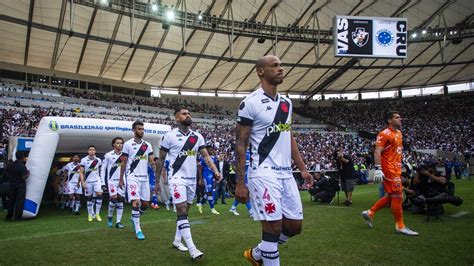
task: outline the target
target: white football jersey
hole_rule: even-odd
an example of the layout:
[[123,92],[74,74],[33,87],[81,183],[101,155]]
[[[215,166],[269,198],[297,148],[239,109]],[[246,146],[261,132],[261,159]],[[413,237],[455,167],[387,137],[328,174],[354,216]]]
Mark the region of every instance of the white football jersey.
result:
[[89,156],[85,156],[87,157],[82,158],[80,165],[85,168],[84,169],[84,181],[88,183],[99,182],[104,185],[104,181],[101,179],[100,174],[99,168],[102,164],[102,160],[97,157],[89,158]]
[[67,164],[65,170],[67,173],[67,182],[73,183],[77,183],[79,181],[80,169],[80,163],[75,164],[72,162],[71,162]]
[[169,165],[169,177],[170,183],[183,183],[196,182],[197,168],[197,156],[199,151],[203,148],[205,148],[205,141],[202,135],[190,129],[186,134],[177,129],[177,128],[166,133],[163,137],[160,149],[168,153]]
[[101,169],[101,176],[102,180],[106,180],[111,181],[118,182],[120,178],[120,170],[122,159],[122,151],[118,154],[113,150],[105,154],[103,162]]
[[250,139],[251,160],[249,170],[248,177],[265,177],[288,178],[292,177],[291,156],[291,133],[292,111],[292,103],[290,99],[278,93],[275,99],[265,93],[263,89],[259,88],[243,100],[239,107],[237,122],[242,125],[251,126]]
[[148,160],[149,156],[153,155],[153,150],[151,144],[148,142],[143,140],[139,143],[132,138],[124,143],[122,153],[124,156],[128,156],[126,172],[128,176],[132,174],[141,181],[148,181]]

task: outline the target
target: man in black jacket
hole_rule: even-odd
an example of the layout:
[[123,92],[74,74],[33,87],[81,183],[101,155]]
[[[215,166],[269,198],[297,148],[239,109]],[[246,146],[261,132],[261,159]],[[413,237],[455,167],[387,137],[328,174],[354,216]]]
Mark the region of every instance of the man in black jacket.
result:
[[16,161],[9,165],[8,170],[8,176],[10,179],[10,188],[8,213],[5,220],[10,222],[15,214],[15,220],[18,221],[22,220],[22,216],[23,212],[24,202],[26,194],[26,182],[25,182],[29,175],[29,171],[27,169],[25,165],[27,159],[23,151],[16,151]]
[[221,203],[223,204],[227,204],[225,201],[226,184],[227,184],[230,174],[230,165],[228,161],[227,161],[225,157],[226,157],[224,153],[220,153],[218,159],[218,165],[216,165],[218,169],[221,174],[222,178],[220,182],[217,182],[216,187],[216,193],[215,204],[216,204],[218,199],[221,198]]
[[320,173],[316,173],[315,180],[316,181],[313,186],[308,192],[314,197],[315,201],[317,200],[321,203],[325,203],[330,204],[332,201],[335,195],[338,190],[338,185],[339,187],[338,181],[334,178],[325,175],[325,171],[322,169]]

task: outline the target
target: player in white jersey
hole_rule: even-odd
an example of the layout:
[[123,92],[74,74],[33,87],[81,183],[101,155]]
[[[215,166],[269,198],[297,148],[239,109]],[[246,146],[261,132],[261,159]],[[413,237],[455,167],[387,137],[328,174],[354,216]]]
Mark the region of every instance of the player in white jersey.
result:
[[65,179],[64,172],[66,168],[66,164],[62,167],[58,168],[55,174],[56,174],[57,180],[57,197],[56,199],[58,204],[61,209],[65,209],[64,208],[69,202],[65,193],[65,189],[64,185],[66,181]]
[[120,168],[122,160],[122,150],[124,142],[121,137],[117,137],[112,140],[112,144],[113,150],[105,154],[103,162],[101,169],[101,176],[103,180],[107,180],[108,186],[109,197],[108,216],[108,227],[112,227],[113,223],[112,224],[113,214],[116,208],[117,210],[117,214],[115,227],[119,229],[125,228],[121,222],[121,219],[123,214],[124,202],[125,194],[123,189],[119,187],[120,173]]
[[[150,187],[148,173],[148,164],[150,164],[154,170],[154,159],[153,150],[151,144],[143,140],[144,132],[144,124],[139,121],[135,121],[132,125],[132,130],[134,134],[134,137],[126,142],[123,147],[122,154],[123,157],[120,172],[119,187],[124,188],[124,177],[126,172],[126,187],[128,199],[132,204],[132,216],[131,220],[135,230],[136,238],[139,240],[144,240],[145,238],[140,225],[140,217],[149,205],[151,196],[150,191]],[[159,189],[159,183],[157,183],[155,187]]]
[[[312,187],[313,179],[308,172],[299,152],[298,147],[291,130],[291,124],[292,104],[290,99],[277,93],[277,86],[283,82],[283,68],[279,57],[268,55],[257,60],[256,71],[261,83],[260,87],[240,103],[238,114],[236,144],[236,197],[240,202],[245,203],[249,196],[254,212],[254,219],[261,221],[263,234],[261,243],[252,249],[248,249],[244,253],[245,258],[254,265],[279,265],[279,258],[278,245],[286,242],[288,238],[300,233],[302,228],[303,213],[301,200],[297,185],[292,173],[292,158],[308,185]],[[251,157],[248,175],[248,186],[245,185],[245,171],[246,151],[250,139]]]
[[[102,205],[102,193],[105,186],[105,181],[101,178],[99,169],[103,162],[96,155],[96,147],[91,144],[88,148],[88,155],[82,159],[80,164],[81,168],[80,177],[81,183],[84,189],[84,194],[87,200],[88,220],[91,223],[95,218],[98,222],[102,221],[100,214],[100,210]],[[95,211],[94,208],[94,202],[95,204]]]
[[[192,239],[188,217],[188,210],[193,201],[195,194],[197,170],[197,155],[199,151],[206,164],[212,171],[217,179],[221,178],[220,174],[209,155],[205,147],[205,141],[201,134],[190,129],[192,121],[188,108],[178,108],[175,112],[175,119],[178,124],[178,128],[171,130],[163,136],[159,156],[157,163],[156,175],[157,181],[161,176],[162,170],[167,154],[170,161],[168,180],[174,204],[176,204],[177,212],[177,224],[175,238],[172,246],[181,251],[189,250],[192,260],[199,260],[204,254],[196,248]],[[183,236],[187,247],[182,246],[181,240]]]
[[69,200],[70,204],[69,206],[73,212],[77,215],[79,215],[80,201],[80,196],[82,193],[82,189],[80,181],[79,183],[80,169],[80,159],[78,155],[74,155],[71,162],[67,164],[64,172],[63,172],[65,183],[64,187],[65,189],[65,194],[69,195]]

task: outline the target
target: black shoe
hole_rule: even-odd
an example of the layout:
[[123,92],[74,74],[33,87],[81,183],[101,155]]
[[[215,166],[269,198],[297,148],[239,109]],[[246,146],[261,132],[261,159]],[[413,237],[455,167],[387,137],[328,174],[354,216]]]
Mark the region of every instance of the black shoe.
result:
[[222,202],[222,204],[227,205],[227,203],[226,202]]
[[463,201],[461,198],[457,197],[449,197],[449,203],[453,204],[454,206],[458,206],[462,205]]
[[76,215],[80,215],[79,211],[77,211],[73,213]]

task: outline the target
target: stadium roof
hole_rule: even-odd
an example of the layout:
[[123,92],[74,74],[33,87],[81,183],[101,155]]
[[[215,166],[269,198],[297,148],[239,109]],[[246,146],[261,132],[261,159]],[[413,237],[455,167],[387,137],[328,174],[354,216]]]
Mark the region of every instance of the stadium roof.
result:
[[[474,34],[474,2],[470,0],[329,0],[325,1],[305,0],[243,0],[239,1],[215,0],[76,0],[72,1],[31,0],[1,1],[0,21],[1,46],[0,60],[5,62],[82,74],[135,83],[142,83],[158,87],[207,92],[250,92],[259,84],[254,69],[254,62],[262,55],[276,53],[285,65],[286,76],[280,90],[295,94],[334,93],[395,89],[470,80],[474,78],[473,60],[474,54],[473,40]],[[351,15],[385,17],[407,17],[410,36],[407,60],[367,59],[334,58],[331,30],[334,15]],[[263,25],[280,26],[278,33],[269,31]],[[315,37],[320,40],[318,47]]]

